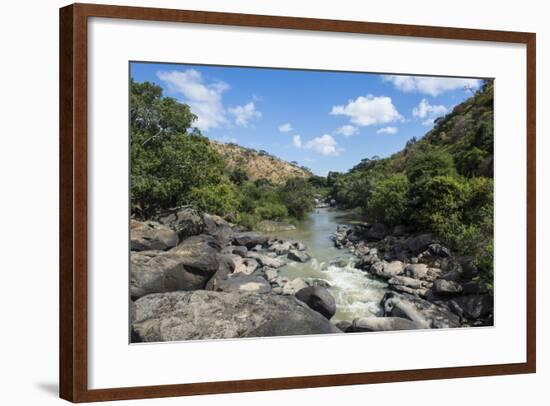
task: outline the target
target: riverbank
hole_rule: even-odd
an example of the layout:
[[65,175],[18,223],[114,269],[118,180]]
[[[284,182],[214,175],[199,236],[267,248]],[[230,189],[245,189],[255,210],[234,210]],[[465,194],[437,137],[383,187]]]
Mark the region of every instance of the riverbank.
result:
[[384,296],[380,303],[383,310],[383,318],[351,321],[344,330],[361,331],[364,327],[388,325],[388,329],[394,329],[396,323],[405,328],[445,328],[493,325],[493,295],[489,287],[480,279],[478,270],[470,257],[456,256],[429,233],[409,233],[405,227],[396,227],[391,232],[380,224],[371,225],[365,223],[352,226],[339,226],[334,235],[334,245],[341,249],[346,249],[357,257],[358,261],[355,266],[363,270],[369,275],[387,283],[389,291]]
[[304,263],[312,261],[302,241],[270,237],[265,234],[240,230],[218,217],[201,213],[190,207],[182,207],[150,221],[131,221],[130,286],[130,299],[132,342],[142,342],[313,334],[342,333],[330,320],[337,310],[334,299],[322,283],[308,283],[302,278],[290,278],[280,274],[280,269],[290,263]]
[[476,269],[467,258],[458,258],[427,234],[408,234],[406,230],[393,230],[392,236],[380,227],[354,221],[345,212],[334,209],[318,209],[296,227],[265,233],[245,231],[231,225],[219,217],[201,213],[190,207],[182,207],[150,221],[131,221],[130,298],[132,342],[141,342],[358,332],[493,325],[492,295],[476,277]]

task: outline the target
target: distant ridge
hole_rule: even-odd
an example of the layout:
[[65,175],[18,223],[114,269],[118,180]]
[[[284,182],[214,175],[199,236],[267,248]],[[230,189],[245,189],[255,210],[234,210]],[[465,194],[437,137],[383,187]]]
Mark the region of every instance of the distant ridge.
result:
[[267,179],[276,184],[284,184],[288,178],[308,178],[312,176],[312,172],[296,164],[288,162],[269,154],[265,151],[257,151],[253,149],[243,147],[233,143],[223,143],[211,140],[211,145],[223,158],[226,161],[228,169],[233,170],[240,167],[245,170],[250,180]]

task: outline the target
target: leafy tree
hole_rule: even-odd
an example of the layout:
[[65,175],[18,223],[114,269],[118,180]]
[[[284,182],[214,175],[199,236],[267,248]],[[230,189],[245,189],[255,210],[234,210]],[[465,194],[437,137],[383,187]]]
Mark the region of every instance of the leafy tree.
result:
[[288,211],[285,205],[280,202],[264,201],[254,209],[254,214],[258,216],[259,219],[276,220],[282,220],[288,217]]
[[245,169],[241,167],[236,167],[230,174],[230,180],[237,185],[242,185],[246,180],[247,182],[249,178],[247,173]]
[[139,83],[131,81],[130,123],[131,194],[131,209],[134,216],[148,218],[161,210],[188,203],[191,189],[199,185],[214,185],[220,182],[223,176],[224,164],[221,158],[210,146],[209,141],[193,128],[192,124],[196,118],[190,111],[188,106],[178,103],[174,99],[163,97],[161,87],[147,82]]
[[280,192],[281,199],[290,214],[298,219],[303,219],[308,211],[312,210],[314,206],[314,201],[313,190],[308,181],[302,178],[290,178]]
[[212,185],[205,185],[192,188],[188,201],[205,212],[219,215],[233,220],[237,219],[239,207],[241,202],[241,198],[240,194],[235,186],[228,182],[222,182]]
[[435,176],[413,184],[411,188],[411,205],[413,210],[412,217],[420,229],[432,230],[438,234],[444,236],[452,234],[454,228],[461,223],[461,210],[465,203],[467,198],[467,188],[465,184],[461,182],[456,178],[449,176]]
[[422,151],[418,151],[410,157],[406,165],[406,173],[410,182],[413,183],[424,177],[446,176],[455,174],[456,172],[452,156],[448,153],[440,149],[436,149],[432,147]]
[[463,151],[459,152],[456,160],[457,162],[457,169],[460,174],[470,177],[475,176],[480,172],[480,168],[484,161],[487,156],[487,152],[484,151],[479,148],[474,146],[470,149]]
[[397,173],[381,181],[376,184],[368,201],[368,214],[375,220],[390,225],[395,225],[404,221],[408,203],[407,199],[409,188],[409,183],[407,177],[403,174]]

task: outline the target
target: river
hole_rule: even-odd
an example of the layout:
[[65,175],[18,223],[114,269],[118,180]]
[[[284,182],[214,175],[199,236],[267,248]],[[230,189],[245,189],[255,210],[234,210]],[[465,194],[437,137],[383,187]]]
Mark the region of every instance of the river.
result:
[[[335,300],[338,310],[331,320],[336,322],[344,320],[351,321],[355,318],[379,315],[381,311],[380,302],[387,289],[386,284],[369,276],[363,271],[356,269],[353,265],[357,258],[345,249],[337,249],[330,237],[336,230],[337,224],[351,224],[354,219],[353,212],[327,208],[322,208],[310,213],[306,219],[298,224],[295,230],[275,232],[271,234],[284,239],[294,239],[302,241],[307,247],[307,251],[313,259],[306,263],[291,262],[282,268],[280,274],[291,279],[299,277],[306,279],[322,279],[330,284],[329,290]],[[340,259],[344,261],[340,264],[335,265],[330,263]]]

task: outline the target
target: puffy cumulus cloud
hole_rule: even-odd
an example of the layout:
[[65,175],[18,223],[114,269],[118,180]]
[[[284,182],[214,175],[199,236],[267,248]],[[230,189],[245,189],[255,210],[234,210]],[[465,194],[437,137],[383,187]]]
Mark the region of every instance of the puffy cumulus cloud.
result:
[[230,107],[228,110],[230,114],[234,116],[236,124],[243,127],[247,127],[250,121],[254,119],[258,119],[262,116],[261,112],[257,110],[254,102],[250,102],[242,106]]
[[301,136],[299,135],[294,135],[292,139],[293,143],[293,145],[297,148],[301,148],[302,146]]
[[285,133],[291,132],[293,129],[291,123],[283,123],[285,124],[281,124],[278,128],[280,132]]
[[351,123],[360,126],[368,126],[376,124],[383,124],[403,120],[403,118],[399,113],[393,104],[391,97],[383,96],[376,97],[372,95],[365,96],[361,96],[354,100],[349,100],[348,105],[338,105],[334,106],[329,114],[338,115],[344,115],[350,117]]
[[337,143],[333,137],[327,133],[323,135],[312,139],[303,145],[304,148],[312,150],[320,154],[327,156],[337,156],[344,150],[337,147]]
[[161,71],[157,72],[158,78],[167,84],[169,90],[181,96],[182,101],[190,106],[192,112],[197,116],[197,120],[194,125],[202,130],[206,130],[219,127],[227,122],[225,111],[222,101],[222,96],[225,91],[229,89],[229,85],[220,81],[209,83],[205,83],[201,73],[193,69],[189,69],[184,71]]
[[376,133],[379,134],[396,134],[398,131],[397,127],[391,126],[387,126],[389,127],[384,127],[377,130]]
[[449,110],[448,108],[442,105],[433,105],[429,103],[426,99],[422,99],[417,106],[413,108],[412,113],[413,117],[422,120],[422,124],[427,125],[432,125],[435,119],[447,113]]
[[335,134],[342,135],[346,137],[349,137],[355,135],[359,133],[359,129],[356,127],[352,125],[344,125],[335,130]]
[[481,81],[478,79],[458,78],[436,77],[404,76],[400,75],[389,75],[383,77],[383,81],[390,82],[399,90],[405,92],[416,92],[437,96],[445,92],[458,89],[471,88],[477,88],[481,85]]

